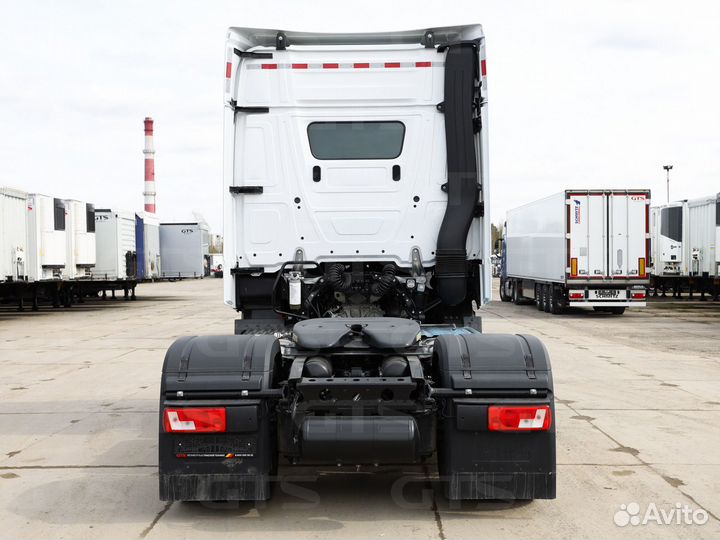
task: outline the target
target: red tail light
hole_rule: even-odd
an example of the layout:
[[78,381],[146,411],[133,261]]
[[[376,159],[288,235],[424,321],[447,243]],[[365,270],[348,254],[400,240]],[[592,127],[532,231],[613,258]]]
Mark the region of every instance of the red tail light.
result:
[[164,427],[166,432],[189,432],[193,433],[212,432],[226,432],[226,412],[225,408],[166,408],[164,412]]
[[633,292],[632,295],[632,299],[637,299],[639,300],[647,298],[645,292]]
[[488,429],[491,431],[544,431],[549,429],[552,423],[551,412],[549,405],[542,405],[538,406],[490,406],[488,409]]

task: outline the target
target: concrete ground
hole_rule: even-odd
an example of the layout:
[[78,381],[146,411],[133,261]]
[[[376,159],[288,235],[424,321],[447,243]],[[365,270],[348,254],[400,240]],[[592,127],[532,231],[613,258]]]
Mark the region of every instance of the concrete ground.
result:
[[[590,538],[603,537],[706,538],[720,536],[720,304],[660,303],[619,316],[582,311],[554,317],[530,307],[495,302],[482,311],[485,332],[534,333],[542,338],[550,351],[556,381],[558,445],[558,499],[528,503],[493,502],[450,504],[437,491],[431,470],[417,469],[351,473],[337,470],[283,470],[286,478],[270,502],[261,504],[166,504],[157,499],[156,441],[159,376],[165,349],[181,334],[231,333],[235,313],[222,305],[220,279],[140,285],[138,302],[109,301],[38,313],[0,312],[0,538],[66,537],[93,538],[333,538],[337,537],[496,538]],[[663,513],[687,504],[700,519],[707,512],[706,524],[662,524],[616,525],[613,518],[629,520],[621,504],[644,515],[651,502]]]

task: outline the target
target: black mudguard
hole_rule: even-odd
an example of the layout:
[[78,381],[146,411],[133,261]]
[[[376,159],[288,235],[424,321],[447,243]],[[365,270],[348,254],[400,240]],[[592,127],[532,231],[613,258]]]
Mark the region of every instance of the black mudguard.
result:
[[[270,335],[244,336],[208,336],[179,338],[167,351],[163,366],[160,401],[159,442],[159,485],[160,499],[169,501],[248,500],[264,500],[270,497],[271,477],[276,474],[277,462],[276,422],[273,402],[264,397],[272,388],[273,376],[280,354],[278,340]],[[194,407],[222,406],[226,408],[227,430],[223,433],[166,433],[163,424],[164,408],[169,407]]]
[[[552,375],[548,354],[543,344],[533,336],[492,334],[441,335],[436,339],[434,352],[440,387],[457,390],[460,397],[443,398],[438,437],[438,459],[439,471],[449,499],[551,499],[556,497],[556,472],[555,417]],[[490,432],[487,425],[488,407],[492,405],[545,405],[549,405],[552,416],[551,428],[546,431],[518,432]]]

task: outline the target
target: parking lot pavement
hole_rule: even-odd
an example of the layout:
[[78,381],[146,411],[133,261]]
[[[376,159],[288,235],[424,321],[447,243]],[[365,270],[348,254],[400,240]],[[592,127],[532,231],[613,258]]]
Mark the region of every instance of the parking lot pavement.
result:
[[[274,498],[265,504],[167,504],[157,500],[156,441],[159,376],[165,349],[179,335],[231,333],[235,313],[223,305],[220,279],[140,285],[137,302],[101,301],[67,309],[24,313],[0,312],[0,537],[167,538],[316,538],[357,537],[472,538],[603,537],[707,538],[720,536],[720,415],[720,304],[659,303],[619,316],[579,311],[555,317],[524,306],[494,302],[482,311],[484,332],[535,333],[544,341],[552,358],[557,400],[558,458],[558,499],[528,503],[491,502],[452,504],[440,495],[432,467],[351,472],[337,469],[283,468]],[[652,505],[664,513],[684,504],[709,519],[706,524],[615,524],[629,518],[635,502],[641,519]]]

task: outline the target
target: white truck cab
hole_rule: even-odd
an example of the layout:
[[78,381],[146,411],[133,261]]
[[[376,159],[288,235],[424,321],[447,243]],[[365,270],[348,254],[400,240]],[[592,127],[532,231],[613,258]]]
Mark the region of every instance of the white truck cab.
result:
[[[444,304],[470,316],[472,300],[479,306],[490,299],[489,237],[487,135],[487,99],[484,38],[479,24],[424,30],[371,34],[315,34],[264,29],[230,28],[227,35],[224,134],[225,237],[225,302],[248,316],[280,307],[271,303],[271,290],[279,271],[283,288],[289,282],[288,262],[313,261],[314,268],[304,267],[300,279],[301,309],[279,309],[303,317],[311,310],[344,312],[339,303],[304,304],[313,291],[313,282],[336,264],[344,265],[343,273],[351,273],[356,307],[365,315],[414,309],[417,319],[432,318],[421,306],[432,305],[446,288]],[[407,297],[403,306],[378,306],[368,288],[363,296],[358,281],[373,282],[373,276],[391,273]],[[464,42],[476,44],[470,52],[478,80],[462,80],[463,72],[448,65],[448,49],[441,44]],[[357,264],[366,265],[364,278],[358,273]]]

